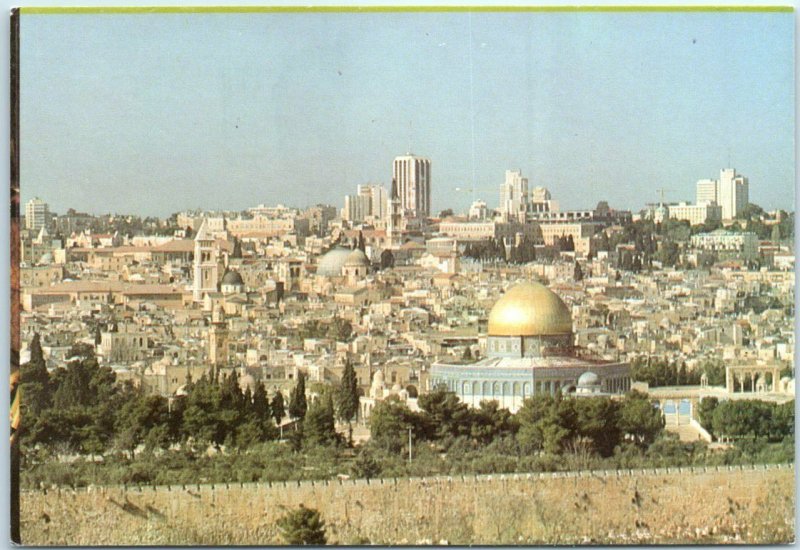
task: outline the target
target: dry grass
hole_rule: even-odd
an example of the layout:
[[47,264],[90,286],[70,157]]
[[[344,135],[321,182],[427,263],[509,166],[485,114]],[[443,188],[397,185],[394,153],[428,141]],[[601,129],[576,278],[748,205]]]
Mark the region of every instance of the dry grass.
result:
[[704,543],[715,542],[783,543],[794,541],[794,469],[697,473],[646,474],[611,477],[533,479],[455,480],[448,482],[398,480],[397,484],[318,484],[314,486],[239,486],[208,488],[123,490],[118,488],[71,491],[25,492],[21,498],[23,543],[34,545],[181,545],[280,544],[275,519],[301,503],[318,509],[326,523],[330,543],[424,544],[444,542],[455,544]]

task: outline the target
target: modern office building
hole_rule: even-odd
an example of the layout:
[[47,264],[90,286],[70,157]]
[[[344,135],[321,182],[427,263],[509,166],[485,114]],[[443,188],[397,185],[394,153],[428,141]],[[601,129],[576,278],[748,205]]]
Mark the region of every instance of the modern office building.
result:
[[431,210],[431,163],[430,159],[415,156],[410,153],[404,156],[397,156],[393,162],[392,178],[396,182],[400,205],[403,217],[418,218],[426,218],[430,216]]
[[43,227],[47,226],[49,219],[49,205],[37,197],[35,197],[27,202],[25,208],[25,228],[34,231],[38,231]]
[[500,189],[500,201],[499,210],[505,221],[519,221],[524,222],[527,214],[529,201],[528,188],[528,182],[527,178],[522,177],[521,170],[507,170],[505,173],[505,180]]

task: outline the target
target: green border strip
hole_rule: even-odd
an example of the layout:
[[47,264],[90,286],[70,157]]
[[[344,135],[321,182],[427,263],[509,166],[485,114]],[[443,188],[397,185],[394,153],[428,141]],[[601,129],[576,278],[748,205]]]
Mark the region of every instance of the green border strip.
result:
[[338,5],[340,6],[150,6],[110,7],[20,7],[21,14],[39,15],[58,14],[159,14],[208,13],[366,13],[417,12],[771,12],[794,13],[794,6],[762,5],[730,5],[726,6],[676,5],[627,6],[593,5],[511,6],[427,6],[421,5],[375,6]]

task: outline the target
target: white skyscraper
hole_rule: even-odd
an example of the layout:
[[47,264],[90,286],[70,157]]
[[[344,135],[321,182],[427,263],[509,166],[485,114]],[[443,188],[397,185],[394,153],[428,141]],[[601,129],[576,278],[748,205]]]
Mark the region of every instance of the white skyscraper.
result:
[[696,204],[715,203],[722,207],[722,219],[734,219],[739,215],[749,202],[749,184],[747,178],[737,174],[734,168],[721,169],[719,180],[702,179],[697,182],[696,193]]
[[404,216],[416,218],[426,218],[430,216],[431,208],[431,160],[409,154],[396,157],[393,162],[392,176],[396,183],[402,212]]
[[38,231],[47,225],[49,216],[49,208],[47,203],[37,197],[35,197],[27,202],[25,208],[25,228],[34,231]]
[[730,168],[720,170],[719,191],[719,203],[722,208],[722,215],[723,219],[734,219],[742,212],[749,202],[749,186],[747,178],[736,174],[735,169]]
[[503,214],[506,219],[524,222],[528,207],[529,200],[528,193],[528,182],[527,178],[522,177],[521,170],[507,170],[505,173],[505,181],[501,186],[499,211]]

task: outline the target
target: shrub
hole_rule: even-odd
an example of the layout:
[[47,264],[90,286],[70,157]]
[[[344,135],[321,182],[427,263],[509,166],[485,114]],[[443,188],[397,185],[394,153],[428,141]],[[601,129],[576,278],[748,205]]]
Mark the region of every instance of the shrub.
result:
[[292,545],[322,545],[326,543],[326,537],[323,520],[321,520],[320,515],[318,511],[310,508],[305,508],[301,503],[298,509],[288,513],[277,521],[278,526],[282,537],[287,544]]

